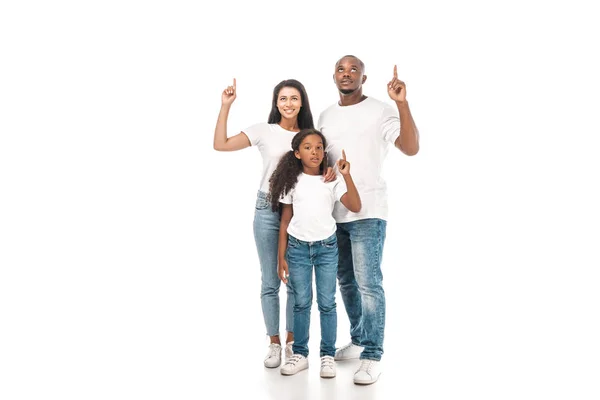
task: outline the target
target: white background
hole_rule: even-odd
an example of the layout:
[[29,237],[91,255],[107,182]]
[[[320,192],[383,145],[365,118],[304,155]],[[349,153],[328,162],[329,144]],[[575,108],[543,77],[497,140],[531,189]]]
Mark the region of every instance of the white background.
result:
[[[273,85],[291,77],[305,83],[314,117],[339,98],[331,78],[335,61],[344,54],[357,54],[366,64],[365,94],[388,101],[385,86],[396,63],[421,135],[421,153],[410,158],[393,149],[386,162],[390,212],[383,268],[387,296],[386,363],[377,398],[517,398],[596,399],[600,396],[599,245],[599,100],[598,23],[589,1],[437,2],[240,2],[123,1],[69,2],[6,1],[0,11],[0,399],[189,399],[242,396],[254,393],[259,398],[282,398],[282,394],[251,378],[261,367],[266,345],[259,298],[260,273],[252,233],[253,206],[262,164],[255,148],[224,154],[211,149],[221,92],[236,77],[239,93],[229,118],[229,135],[268,117]],[[338,345],[348,341],[347,321],[340,299]],[[311,354],[318,353],[318,314],[314,305]],[[338,387],[354,390],[350,377],[336,378]]]

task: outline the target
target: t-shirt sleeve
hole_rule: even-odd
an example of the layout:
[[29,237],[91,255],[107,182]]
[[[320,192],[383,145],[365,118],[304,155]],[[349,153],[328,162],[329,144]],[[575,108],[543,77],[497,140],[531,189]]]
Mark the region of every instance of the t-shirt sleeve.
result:
[[293,195],[294,189],[292,189],[285,195],[283,195],[281,196],[279,201],[282,203],[287,204],[292,204],[293,202]]
[[384,107],[382,112],[381,121],[381,127],[382,139],[386,142],[394,143],[396,139],[400,136],[400,121],[398,111],[388,104],[384,103]]
[[343,178],[339,175],[333,183],[334,185],[333,190],[335,198],[339,202],[341,198],[347,191],[347,187]]
[[257,123],[246,128],[242,130],[246,135],[250,141],[252,146],[256,146],[261,143],[261,139],[265,131],[264,127],[265,123]]

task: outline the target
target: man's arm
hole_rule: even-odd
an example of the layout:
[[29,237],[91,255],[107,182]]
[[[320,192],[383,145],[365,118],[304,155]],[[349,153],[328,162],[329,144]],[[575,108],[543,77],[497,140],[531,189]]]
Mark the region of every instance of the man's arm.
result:
[[419,150],[419,133],[409,108],[406,98],[406,86],[404,82],[398,79],[397,72],[397,66],[394,66],[393,78],[388,84],[388,94],[391,99],[395,101],[397,107],[399,112],[400,124],[400,135],[395,141],[394,145],[405,154],[411,156],[417,154]]
[[419,133],[409,108],[408,102],[405,99],[403,102],[395,101],[399,112],[401,128],[400,129],[400,136],[395,141],[395,146],[405,154],[409,156],[412,156],[417,154],[419,150]]

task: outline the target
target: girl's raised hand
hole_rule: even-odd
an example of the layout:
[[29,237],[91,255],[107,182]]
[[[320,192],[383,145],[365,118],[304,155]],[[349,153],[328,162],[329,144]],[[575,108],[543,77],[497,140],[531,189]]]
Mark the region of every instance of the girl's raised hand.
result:
[[231,105],[236,98],[236,80],[234,77],[233,82],[233,86],[229,86],[223,91],[222,96],[222,105]]
[[342,159],[337,160],[337,167],[339,172],[343,175],[349,175],[350,173],[350,164],[346,159],[346,155],[344,150],[342,148]]

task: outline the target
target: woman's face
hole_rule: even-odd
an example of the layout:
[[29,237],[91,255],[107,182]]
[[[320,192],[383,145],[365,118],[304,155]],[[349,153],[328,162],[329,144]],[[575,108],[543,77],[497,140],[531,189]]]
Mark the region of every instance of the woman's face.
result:
[[286,119],[296,119],[300,110],[302,105],[301,96],[300,92],[296,89],[292,87],[283,87],[279,92],[277,100],[277,107],[282,117]]

